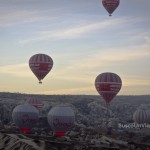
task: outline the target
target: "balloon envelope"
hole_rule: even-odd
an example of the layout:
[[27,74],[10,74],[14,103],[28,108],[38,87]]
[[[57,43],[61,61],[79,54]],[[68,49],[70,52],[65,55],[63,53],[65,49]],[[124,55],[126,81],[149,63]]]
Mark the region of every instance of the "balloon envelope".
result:
[[134,113],[133,115],[133,119],[135,123],[141,124],[146,123],[150,123],[150,111],[148,110],[142,109],[137,109]]
[[42,84],[41,80],[44,79],[45,76],[49,73],[53,66],[53,61],[51,57],[45,54],[36,54],[32,56],[29,60],[29,66],[32,71],[38,79],[40,84],[41,82]]
[[120,90],[122,85],[122,83],[121,79],[118,75],[114,73],[106,72],[107,73],[103,73],[97,76],[95,81],[95,85],[96,89],[98,92],[103,98],[106,102],[107,104],[110,103],[110,102],[117,94]]
[[105,9],[106,9],[110,16],[111,16],[111,15],[118,6],[119,6],[120,0],[102,0],[102,3]]
[[30,131],[36,124],[38,122],[39,114],[38,110],[34,107],[28,104],[22,104],[24,105],[19,105],[15,107],[12,113],[12,118],[15,124],[20,128],[20,132],[25,132],[23,133],[27,132],[26,133]]
[[57,107],[53,107],[49,112],[47,117],[48,121],[49,124],[54,132],[55,132],[56,136],[63,136],[65,133],[66,132],[71,130],[74,125],[75,117],[75,116],[74,112],[72,108],[68,106],[55,106]]
[[40,111],[41,111],[41,110],[43,106],[43,102],[42,104],[41,100],[36,97],[30,97],[24,102],[27,104],[29,104],[33,106]]

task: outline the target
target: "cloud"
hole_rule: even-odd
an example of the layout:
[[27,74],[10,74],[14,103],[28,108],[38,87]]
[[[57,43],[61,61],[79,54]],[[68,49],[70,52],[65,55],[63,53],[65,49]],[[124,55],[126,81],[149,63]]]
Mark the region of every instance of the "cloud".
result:
[[[69,85],[68,83],[67,87],[64,88],[63,86],[55,87],[53,85],[53,89],[51,90],[36,91],[36,94],[79,94],[96,95],[94,94],[99,95],[96,90],[94,84],[94,80],[88,85],[84,85],[82,84],[75,87],[72,86],[74,85]],[[140,89],[144,89],[144,87],[150,88],[150,79],[147,78],[147,79],[141,77],[131,76],[122,76],[122,79],[123,83],[121,91],[117,94],[119,95],[122,94],[126,95],[133,94],[132,92],[135,92],[133,93],[138,94],[134,91],[137,89],[140,91]],[[143,90],[143,92],[140,92],[138,93],[144,93],[144,91],[148,93],[149,90],[147,89],[148,90]],[[66,81],[65,83],[67,83]]]
[[12,75],[18,77],[31,77],[32,76],[29,69],[28,64],[24,63],[26,64],[20,64],[8,65],[0,66],[0,73],[3,74],[7,74]]
[[[53,1],[45,0],[47,1],[35,0],[30,0],[24,1],[14,0],[10,2],[6,0],[6,1],[1,2],[0,11],[0,27],[9,27],[14,26],[19,24],[28,23],[35,23],[39,22],[40,26],[42,23],[42,21],[50,21],[45,23],[48,24],[52,24],[52,21],[56,19],[57,21],[56,20],[57,23],[66,20],[65,16],[66,17],[68,17],[70,13],[71,14],[70,18],[71,17],[74,15],[72,11],[76,11],[77,8],[81,9],[86,8],[87,4],[87,1],[85,5],[85,2],[78,2],[78,3],[73,1],[70,3],[63,1],[64,2],[58,1]],[[75,7],[72,3],[76,4],[76,6]],[[82,7],[81,5],[82,3]]]
[[75,26],[70,28],[58,30],[50,30],[36,32],[35,34],[36,35],[31,38],[30,38],[23,40],[19,41],[21,44],[30,42],[34,41],[47,40],[51,39],[55,40],[75,38],[83,36],[88,34],[92,32],[100,31],[104,31],[104,29],[110,29],[119,26],[124,25],[132,20],[131,18],[116,18],[118,19],[104,20],[98,22],[90,23],[88,23],[83,25],[83,23],[78,24],[78,25],[76,28]]
[[8,27],[12,26],[14,27],[15,25],[27,23],[36,23],[31,25],[37,25],[37,23],[38,21],[41,26],[42,22],[43,21],[51,21],[56,18],[61,17],[58,13],[62,14],[62,8],[64,7],[58,5],[57,2],[50,1],[48,0],[44,1],[38,0],[29,0],[25,1],[15,0],[11,1],[5,0],[6,1],[2,1],[0,7],[0,27]]
[[[49,94],[53,93],[58,94],[65,94],[65,92],[70,94],[78,93],[83,94],[85,89],[91,94],[96,94],[96,93],[93,89],[96,76],[101,73],[109,70],[113,72],[114,70],[118,72],[115,72],[120,75],[122,79],[123,83],[123,87],[140,86],[150,86],[150,78],[146,77],[147,75],[140,77],[139,75],[131,76],[134,71],[134,69],[132,73],[132,66],[130,69],[129,62],[137,62],[136,65],[137,67],[141,60],[150,58],[150,52],[148,48],[149,47],[144,48],[145,46],[138,47],[134,46],[136,47],[125,47],[121,49],[119,48],[114,50],[112,49],[106,49],[102,52],[98,52],[94,54],[89,55],[85,55],[87,56],[83,58],[77,58],[76,60],[70,61],[65,65],[61,68],[56,67],[60,65],[58,61],[55,67],[54,65],[54,69],[51,74],[53,76],[53,80],[57,81],[61,81],[62,84],[67,83],[65,87],[62,85],[60,85],[58,89],[44,92],[46,94],[50,93]],[[125,68],[128,67],[129,73],[128,71],[128,76],[125,76],[121,70],[125,67]],[[74,84],[79,86],[79,88],[73,88]],[[140,72],[144,70],[144,68],[141,68]],[[82,88],[83,85],[85,85],[85,88]],[[69,87],[67,89],[66,86],[67,86]],[[67,61],[67,58],[63,58],[66,59]],[[61,59],[60,62],[61,64]]]
[[122,76],[123,80],[123,85],[126,86],[150,86],[150,78],[143,77],[131,76]]
[[[106,54],[104,51],[104,53],[102,52],[101,59],[103,62],[107,62],[106,61],[111,63],[116,62],[120,63],[123,62],[123,63],[129,61],[135,61],[139,59],[148,58],[150,57],[150,52],[147,48],[145,49],[146,46],[144,45],[140,45],[142,46],[134,46],[122,48],[115,48],[117,49],[111,48],[113,49],[107,50]],[[142,52],[141,50],[142,48]]]
[[130,40],[143,42],[144,41],[146,41],[144,42],[149,44],[150,44],[150,32],[145,32],[141,31],[143,32],[136,31],[137,33],[136,32],[134,36],[130,36]]
[[[86,83],[92,84],[97,74],[101,72],[98,71],[105,71],[110,69],[110,71],[115,69],[118,68],[118,69],[126,66],[131,62],[136,62],[138,59],[137,66],[139,61],[140,64],[140,60],[146,59],[150,59],[150,54],[149,47],[142,46],[137,47],[135,46],[133,47],[128,47],[112,49],[104,49],[103,51],[99,51],[98,49],[93,53],[85,56],[87,57],[74,58],[74,55],[67,55],[69,54],[63,55],[56,55],[55,57],[56,61],[51,72],[51,76],[52,75],[54,80],[57,79],[55,80],[69,81],[80,82],[84,84],[88,84]],[[27,63],[23,63],[25,64],[20,64],[10,65],[0,66],[0,73],[14,75],[12,76],[27,77],[33,77],[33,74],[30,69]],[[129,68],[130,71],[130,65],[128,68]],[[64,65],[62,63],[63,61]],[[69,57],[70,59],[67,58]]]
[[[103,68],[107,66],[111,66],[112,67],[113,65],[117,67],[121,65],[127,65],[125,64],[131,61],[132,62],[136,62],[137,60],[148,59],[150,58],[150,54],[149,47],[147,47],[144,45],[136,47],[138,46],[127,47],[121,48],[103,49],[103,51],[99,51],[97,48],[97,51],[96,51],[90,55],[86,55],[86,57],[79,58],[75,59],[69,63],[67,64],[69,65],[64,66],[62,70],[60,67],[60,71],[63,73],[75,73],[75,76],[77,73],[86,72],[91,72],[95,70],[98,70],[99,67]],[[141,50],[142,48],[142,52]]]
[[[0,26],[3,27],[8,27],[15,26],[19,24],[32,23],[44,20],[49,20],[47,19],[51,20],[47,17],[49,16],[40,15],[46,11],[34,10],[8,10],[5,12],[4,10],[3,13],[0,13]],[[52,20],[55,17],[51,17]]]
[[94,86],[87,86],[89,87],[85,86],[83,87],[77,87],[75,88],[69,87],[65,89],[64,88],[62,89],[49,90],[45,91],[36,92],[36,94],[81,94],[85,93],[85,94],[89,95],[94,93],[95,95],[96,91],[96,90]]

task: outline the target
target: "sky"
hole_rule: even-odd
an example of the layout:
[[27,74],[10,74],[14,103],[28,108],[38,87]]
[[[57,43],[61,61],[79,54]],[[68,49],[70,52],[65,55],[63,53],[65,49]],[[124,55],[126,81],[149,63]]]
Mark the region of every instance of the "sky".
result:
[[[104,8],[101,0],[19,0],[0,0],[0,81],[0,92],[14,92],[34,94],[78,94],[99,95],[94,86],[95,78],[100,74],[104,72],[112,72],[118,74],[122,80],[122,87],[118,95],[141,95],[150,94],[150,16],[149,18],[150,10],[150,0],[120,0],[120,3],[118,7],[110,17]],[[54,63],[53,67],[49,74],[45,77],[41,86],[30,69],[28,63],[31,56],[38,53],[43,53],[48,55],[53,59]]]

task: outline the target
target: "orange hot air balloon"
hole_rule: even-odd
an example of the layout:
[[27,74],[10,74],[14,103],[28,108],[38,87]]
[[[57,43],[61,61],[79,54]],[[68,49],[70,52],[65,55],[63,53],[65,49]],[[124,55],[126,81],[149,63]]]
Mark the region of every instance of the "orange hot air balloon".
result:
[[120,0],[102,0],[102,3],[105,9],[106,9],[109,14],[110,17],[111,15],[118,6],[119,6]]
[[95,81],[95,85],[96,89],[98,92],[103,98],[106,102],[106,104],[110,103],[111,101],[117,94],[120,90],[122,85],[122,83],[121,79],[117,74],[109,72],[105,72],[107,73],[103,73],[99,75],[98,75]]
[[45,54],[36,54],[32,56],[29,60],[29,66],[32,71],[38,79],[40,84],[41,82],[42,84],[41,80],[44,79],[45,76],[49,73],[53,66],[53,61],[51,57]]

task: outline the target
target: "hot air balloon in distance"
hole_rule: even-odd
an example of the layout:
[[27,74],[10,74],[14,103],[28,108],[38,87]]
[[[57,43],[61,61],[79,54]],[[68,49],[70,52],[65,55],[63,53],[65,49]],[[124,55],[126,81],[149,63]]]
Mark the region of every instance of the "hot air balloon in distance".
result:
[[119,5],[120,1],[121,0],[102,0],[102,3],[104,7],[107,11],[109,14],[110,17],[111,15]]
[[39,110],[37,111],[41,111],[41,110],[44,104],[42,102],[39,98],[35,97],[29,97],[25,102],[25,104],[29,104],[33,106],[37,109]]
[[49,112],[47,116],[48,122],[50,126],[55,134],[55,136],[59,137],[64,136],[66,132],[71,130],[73,128],[75,120],[75,114],[73,110],[70,106],[56,106],[52,108]]
[[35,127],[37,122],[38,122],[39,117],[39,113],[37,109],[34,107],[28,104],[22,104],[24,105],[19,105],[15,107],[12,113],[12,118],[14,122],[16,125],[17,126],[19,127],[21,133],[29,133],[33,127]]
[[29,66],[31,70],[37,78],[39,81],[39,83],[43,83],[40,81],[43,80],[45,76],[49,73],[53,66],[53,61],[51,57],[45,54],[36,54],[32,56],[29,60]]
[[149,110],[138,108],[140,109],[138,109],[134,112],[133,117],[134,122],[139,124],[150,123],[150,111]]
[[109,104],[111,101],[117,94],[120,90],[122,85],[122,83],[121,79],[117,74],[109,72],[105,72],[105,73],[100,74],[96,77],[95,81],[95,85],[96,89],[101,96],[102,96],[106,103],[107,104]]

